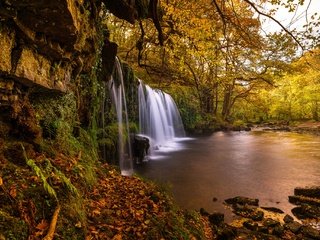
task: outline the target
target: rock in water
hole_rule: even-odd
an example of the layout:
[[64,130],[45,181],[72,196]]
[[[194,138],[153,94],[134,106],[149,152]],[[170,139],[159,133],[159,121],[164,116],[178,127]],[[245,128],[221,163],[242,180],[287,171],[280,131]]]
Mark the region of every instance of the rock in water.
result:
[[237,197],[227,199],[224,201],[228,204],[235,204],[246,205],[259,206],[259,200],[257,199],[248,198],[248,197],[237,196]]

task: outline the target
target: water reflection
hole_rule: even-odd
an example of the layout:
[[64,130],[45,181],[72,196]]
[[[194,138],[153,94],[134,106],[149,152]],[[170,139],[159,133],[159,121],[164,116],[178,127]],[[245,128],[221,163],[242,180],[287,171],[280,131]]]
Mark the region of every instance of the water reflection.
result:
[[[288,201],[288,196],[293,194],[293,189],[298,186],[319,185],[320,173],[320,137],[284,132],[270,132],[219,132],[207,137],[203,137],[179,143],[180,151],[162,152],[162,161],[151,161],[135,170],[140,174],[157,181],[170,184],[175,198],[178,204],[187,209],[198,209],[202,207],[210,211],[216,210],[225,212],[223,204],[224,199],[240,195],[259,198],[261,206],[276,206],[289,213],[292,206]],[[219,200],[215,202],[211,201],[214,197]]]

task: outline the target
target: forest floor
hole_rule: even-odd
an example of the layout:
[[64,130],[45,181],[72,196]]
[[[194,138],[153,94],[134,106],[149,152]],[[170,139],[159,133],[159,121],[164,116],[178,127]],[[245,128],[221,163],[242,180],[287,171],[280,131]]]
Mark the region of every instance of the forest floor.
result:
[[[110,165],[96,162],[92,165],[82,160],[81,152],[71,157],[60,153],[50,157],[33,152],[25,145],[25,151],[19,150],[19,144],[12,147],[8,147],[10,154],[6,150],[4,155],[0,155],[0,239],[20,240],[29,239],[61,240],[78,239],[90,240],[111,239],[117,240],[124,239],[169,239],[305,239],[320,239],[319,230],[307,224],[298,223],[288,216],[275,217],[262,211],[258,206],[252,206],[247,202],[236,202],[231,204],[234,212],[241,217],[236,223],[226,224],[221,213],[208,213],[203,208],[200,212],[184,210],[175,204],[169,192],[164,187],[136,176],[128,177],[122,176],[116,168]],[[320,221],[319,217],[312,221],[317,225]]]

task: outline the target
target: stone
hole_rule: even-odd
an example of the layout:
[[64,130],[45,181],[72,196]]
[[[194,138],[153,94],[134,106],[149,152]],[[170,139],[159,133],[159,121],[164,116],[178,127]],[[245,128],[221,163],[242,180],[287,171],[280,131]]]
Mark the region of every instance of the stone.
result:
[[55,90],[63,92],[67,91],[67,85],[70,81],[70,71],[67,69],[64,70],[56,68],[53,72],[52,68],[51,63],[48,59],[41,55],[35,53],[32,49],[28,48],[24,48],[18,61],[14,74],[15,78],[25,86],[37,86],[46,89]]
[[274,227],[278,225],[279,225],[281,224],[277,221],[273,219],[269,218],[268,218],[263,221],[263,225],[269,227]]
[[280,237],[284,234],[284,227],[279,224],[275,226],[272,231],[272,234]]
[[101,81],[108,81],[110,77],[112,74],[115,63],[115,61],[117,53],[118,45],[115,43],[108,41],[110,40],[105,40],[102,50],[101,54],[102,62],[101,75],[100,77]]
[[263,233],[268,234],[269,232],[269,228],[265,226],[258,226],[257,231]]
[[263,220],[264,216],[264,212],[260,211],[256,211],[249,216],[252,220],[256,221],[260,221]]
[[302,226],[301,228],[301,232],[304,236],[309,237],[313,239],[320,239],[320,231],[315,229],[310,226]]
[[301,224],[295,221],[292,222],[284,224],[284,228],[289,230],[295,234],[297,234],[300,230],[302,226]]
[[320,207],[320,199],[309,197],[303,196],[299,196],[301,195],[297,196],[296,195],[294,196],[289,196],[289,202],[295,204],[295,205],[308,204],[318,206]]
[[149,140],[147,137],[142,136],[138,135],[134,135],[132,141],[132,143],[133,157],[136,163],[142,163],[145,159],[149,152],[150,145]]
[[230,226],[226,224],[225,224],[220,228],[218,228],[217,235],[217,240],[231,240],[235,239],[236,233],[236,231]]
[[275,207],[260,207],[263,209],[270,212],[279,213],[283,213],[285,212],[280,209]]
[[308,197],[320,199],[320,186],[316,186],[312,187],[308,187],[304,188],[298,187],[294,189],[294,195],[296,195]]
[[243,226],[250,230],[255,231],[258,229],[258,224],[251,220],[250,220],[243,222]]
[[0,72],[8,74],[10,72],[11,68],[11,53],[15,43],[15,36],[14,32],[9,30],[8,28],[1,26],[0,27],[0,44],[1,48],[0,63]]
[[200,211],[199,211],[202,216],[208,216],[211,214],[204,209],[205,208],[200,208]]
[[290,223],[294,221],[294,218],[291,216],[287,214],[286,214],[284,218],[283,219],[285,223]]
[[299,219],[316,218],[320,218],[320,207],[312,205],[304,204],[300,205],[302,206],[296,207],[291,210],[294,215]]
[[223,223],[224,221],[224,215],[223,213],[215,212],[209,215],[209,220],[211,224],[215,225],[219,225]]
[[259,206],[259,200],[257,199],[248,198],[248,197],[237,196],[237,197],[227,199],[224,201],[228,204],[235,204],[246,205]]

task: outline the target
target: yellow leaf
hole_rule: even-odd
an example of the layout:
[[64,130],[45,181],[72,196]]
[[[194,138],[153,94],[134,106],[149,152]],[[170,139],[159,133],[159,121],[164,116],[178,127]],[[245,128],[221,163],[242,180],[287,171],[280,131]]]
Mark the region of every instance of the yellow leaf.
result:
[[3,180],[1,176],[0,178],[0,186],[4,185],[3,184]]

